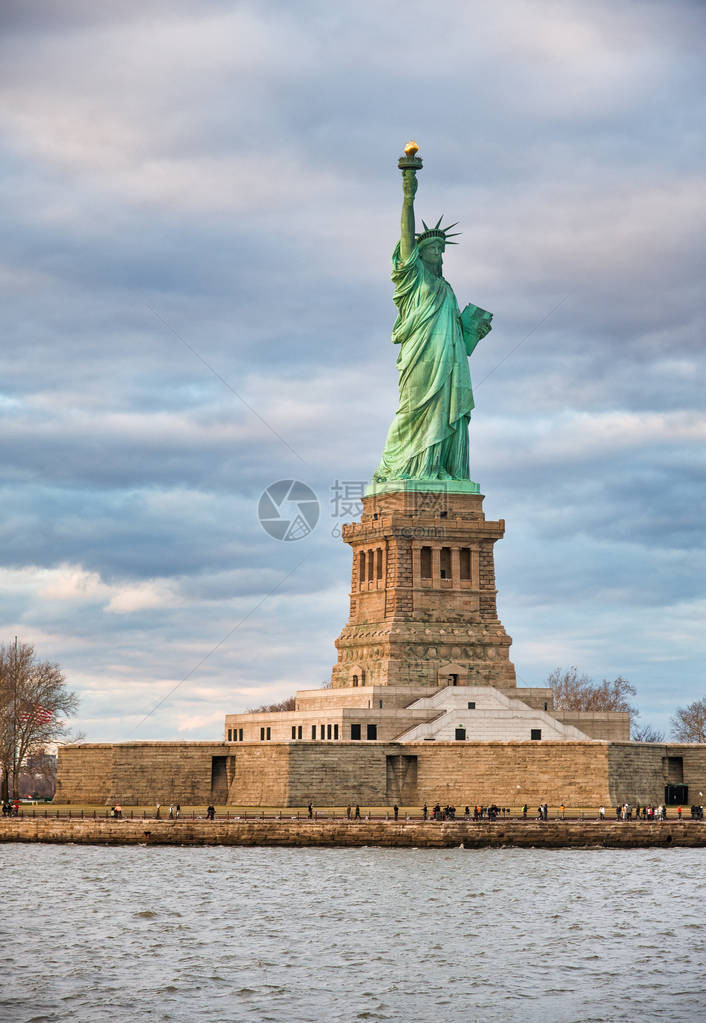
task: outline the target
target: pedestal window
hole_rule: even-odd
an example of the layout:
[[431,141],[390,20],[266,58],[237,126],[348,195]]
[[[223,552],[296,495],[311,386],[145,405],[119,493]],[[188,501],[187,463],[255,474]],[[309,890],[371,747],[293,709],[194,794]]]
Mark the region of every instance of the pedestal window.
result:
[[432,579],[432,550],[430,546],[422,546],[420,554],[420,574],[422,579]]
[[460,580],[471,580],[471,553],[470,548],[461,548],[459,553],[460,557]]

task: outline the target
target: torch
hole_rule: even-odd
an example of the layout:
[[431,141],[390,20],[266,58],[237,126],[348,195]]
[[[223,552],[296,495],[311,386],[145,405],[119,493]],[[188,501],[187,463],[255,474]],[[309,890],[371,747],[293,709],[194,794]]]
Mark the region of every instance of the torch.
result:
[[421,169],[423,165],[421,157],[417,156],[419,149],[418,144],[413,139],[405,145],[403,154],[398,161],[398,168],[402,171],[409,170],[416,171]]

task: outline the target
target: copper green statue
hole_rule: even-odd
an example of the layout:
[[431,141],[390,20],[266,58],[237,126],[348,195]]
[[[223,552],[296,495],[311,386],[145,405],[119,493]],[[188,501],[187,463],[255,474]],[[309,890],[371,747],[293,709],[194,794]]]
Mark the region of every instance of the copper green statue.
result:
[[442,275],[442,258],[446,245],[452,244],[450,230],[455,225],[441,226],[441,219],[430,229],[422,220],[423,230],[415,235],[414,199],[417,189],[417,172],[423,164],[412,141],[399,162],[403,180],[403,201],[400,238],[392,257],[395,290],[393,298],[399,314],[393,328],[392,341],[401,346],[396,364],[399,372],[399,405],[388,435],[380,464],[373,476],[373,488],[388,487],[396,481],[419,481],[418,486],[467,481],[463,489],[479,489],[470,482],[468,428],[474,402],[467,360],[480,340],[490,331],[492,314],[469,303],[461,313],[454,292]]

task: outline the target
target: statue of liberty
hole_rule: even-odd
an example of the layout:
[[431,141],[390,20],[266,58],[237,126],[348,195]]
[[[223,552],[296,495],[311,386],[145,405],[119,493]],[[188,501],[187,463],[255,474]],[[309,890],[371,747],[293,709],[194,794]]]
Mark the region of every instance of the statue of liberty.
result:
[[403,178],[403,203],[401,221],[401,238],[394,251],[392,277],[395,287],[393,299],[399,313],[392,332],[393,343],[401,345],[396,364],[399,372],[399,406],[389,431],[381,461],[373,476],[373,484],[389,484],[399,480],[430,481],[470,481],[468,427],[474,403],[468,361],[477,344],[491,329],[492,314],[469,303],[461,313],[452,288],[442,275],[442,259],[446,244],[452,244],[450,230],[455,224],[441,227],[441,217],[431,229],[422,220],[423,231],[415,235],[414,199],[417,188],[416,172],[422,165],[416,143],[409,142],[399,163]]

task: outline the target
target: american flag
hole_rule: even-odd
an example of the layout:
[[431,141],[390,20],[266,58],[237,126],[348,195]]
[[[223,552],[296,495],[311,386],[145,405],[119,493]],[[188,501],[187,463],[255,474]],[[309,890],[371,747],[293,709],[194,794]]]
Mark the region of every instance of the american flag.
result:
[[25,711],[19,715],[20,719],[23,723],[32,722],[38,724],[47,724],[51,722],[54,712],[46,708],[39,704],[35,704],[31,709]]

